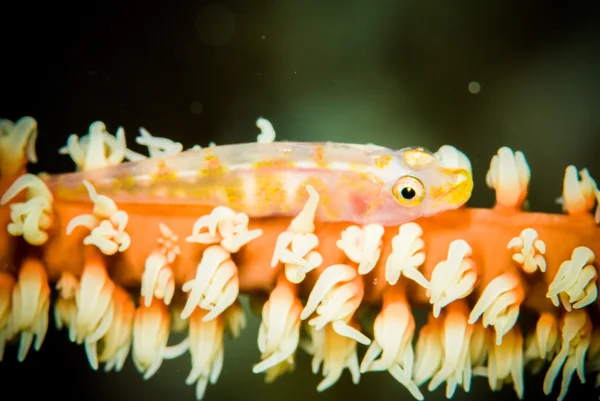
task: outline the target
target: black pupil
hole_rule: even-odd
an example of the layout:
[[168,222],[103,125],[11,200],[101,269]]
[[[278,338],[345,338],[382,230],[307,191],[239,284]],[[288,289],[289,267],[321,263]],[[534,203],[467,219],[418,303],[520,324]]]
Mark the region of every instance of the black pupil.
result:
[[410,200],[414,198],[416,195],[416,193],[414,189],[410,187],[403,187],[401,191],[401,195],[402,195],[404,199]]

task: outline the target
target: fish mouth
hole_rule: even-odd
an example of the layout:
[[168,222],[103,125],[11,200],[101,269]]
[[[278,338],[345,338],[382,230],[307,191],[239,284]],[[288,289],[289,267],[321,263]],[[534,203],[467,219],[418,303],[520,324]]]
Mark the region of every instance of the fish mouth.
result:
[[471,198],[473,187],[473,181],[471,172],[465,169],[454,169],[450,171],[451,177],[449,181],[443,185],[435,188],[431,191],[434,207],[433,209],[440,210],[451,210],[456,209],[464,205]]

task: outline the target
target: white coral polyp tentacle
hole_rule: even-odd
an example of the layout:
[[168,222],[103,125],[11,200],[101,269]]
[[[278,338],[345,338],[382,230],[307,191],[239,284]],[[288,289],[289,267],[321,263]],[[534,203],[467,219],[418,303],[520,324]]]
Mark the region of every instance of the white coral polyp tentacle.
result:
[[600,387],[600,373],[596,372],[600,372],[600,327],[594,327],[592,331],[590,343],[588,350],[586,355],[587,359],[585,366],[586,371],[589,373],[596,373],[595,387],[597,388]]
[[259,143],[271,143],[275,141],[276,137],[276,133],[270,121],[266,119],[261,117],[256,120],[256,126],[260,129],[261,133],[257,137],[256,141]]
[[529,364],[533,373],[538,373],[542,368],[545,363],[551,361],[559,350],[560,344],[559,322],[554,314],[547,312],[543,312],[539,317],[534,331],[527,337],[524,356],[525,358],[525,363]]
[[294,367],[294,357],[299,344],[301,323],[300,314],[302,310],[302,305],[296,294],[296,288],[284,276],[279,278],[276,286],[262,309],[262,319],[258,335],[258,347],[261,353],[261,361],[253,367],[253,373],[266,373],[265,379],[268,383],[284,372],[291,371]]
[[12,294],[16,282],[12,275],[4,272],[0,272],[0,363],[3,359],[6,344],[10,339],[8,329],[8,325],[11,314]]
[[274,267],[281,263],[283,264],[288,280],[296,284],[302,282],[307,273],[320,266],[323,260],[321,255],[316,249],[319,243],[318,237],[312,233],[295,233],[287,231],[282,233],[278,236],[272,260],[271,266]]
[[236,253],[240,248],[262,235],[262,229],[248,230],[249,217],[243,213],[236,213],[232,209],[222,206],[218,206],[212,210],[210,214],[200,217],[195,223],[192,230],[192,235],[186,238],[187,242],[206,244],[218,244],[229,253]]
[[79,289],[75,294],[76,313],[69,328],[69,337],[71,341],[80,344],[84,344],[87,357],[90,365],[94,370],[98,370],[98,354],[97,350],[98,342],[106,333],[112,323],[114,315],[113,293],[116,285],[109,277],[104,266],[94,261],[85,265],[80,281]]
[[343,250],[347,257],[353,262],[358,264],[358,274],[363,275],[370,273],[376,265],[380,258],[382,243],[382,239],[384,232],[383,226],[378,224],[369,224],[362,227],[354,225],[347,227],[341,234],[341,238],[336,244],[339,249]]
[[0,177],[7,178],[14,177],[19,174],[27,162],[37,163],[37,156],[35,151],[35,147],[37,136],[37,123],[35,119],[25,116],[15,122],[7,119],[0,119]]
[[145,306],[149,306],[153,298],[162,299],[166,305],[170,304],[175,291],[175,283],[174,274],[171,266],[175,259],[181,252],[178,243],[178,238],[165,224],[160,224],[159,227],[161,234],[157,241],[159,247],[150,253],[145,262],[145,265],[141,280],[141,295]]
[[63,272],[56,285],[56,289],[58,292],[58,298],[55,303],[54,308],[54,318],[56,327],[60,330],[64,327],[70,327],[75,317],[77,310],[76,298],[79,291],[79,282],[73,274],[69,272]]
[[321,367],[324,378],[317,386],[317,391],[321,392],[326,390],[335,384],[339,379],[346,368],[349,370],[354,384],[358,384],[360,380],[360,375],[359,362],[356,348],[357,342],[351,338],[338,334],[331,325],[326,325],[322,330],[318,330],[311,326],[308,328],[310,339],[309,341],[301,343],[303,349],[309,354],[313,356],[311,366],[313,374],[318,374]]
[[213,209],[210,214],[202,216],[196,220],[192,229],[192,235],[187,237],[186,241],[205,244],[218,244],[223,238],[218,231],[219,222],[227,219],[232,220],[237,214],[230,208],[222,206],[218,206]]
[[477,279],[477,274],[474,263],[470,257],[472,253],[471,247],[463,240],[454,240],[449,246],[447,259],[437,264],[432,273],[429,287],[427,294],[433,307],[433,311],[434,317],[438,317],[442,308],[454,301],[466,297],[473,291],[475,283]]
[[201,260],[196,269],[196,273],[195,278],[185,283],[182,287],[183,292],[188,293],[188,297],[184,308],[181,313],[181,318],[184,319],[190,316],[196,307],[209,311],[202,319],[210,320],[215,318],[235,302],[239,293],[239,285],[238,270],[235,264],[231,259],[231,254],[218,245],[212,245],[203,252]]
[[470,356],[472,368],[472,374],[474,374],[473,370],[484,366],[488,355],[489,346],[491,345],[489,331],[480,324],[474,324],[470,344]]
[[598,188],[597,184],[586,169],[582,169],[579,173],[580,179],[578,177],[577,167],[571,165],[566,168],[564,177],[562,198],[563,210],[570,215],[588,214],[593,208],[596,202]]
[[562,375],[561,388],[557,400],[562,401],[565,397],[573,375],[576,371],[581,382],[585,384],[585,374],[584,367],[586,354],[590,344],[592,332],[592,323],[586,311],[580,309],[565,314],[562,321],[561,332],[560,349],[553,359],[544,379],[543,386],[543,391],[547,396],[551,392],[555,381],[562,368]]
[[137,143],[148,148],[149,157],[153,159],[159,158],[163,158],[180,153],[183,149],[183,145],[170,139],[161,137],[156,137],[152,135],[145,128],[141,127],[139,129],[139,136],[135,138],[136,143]]
[[146,260],[141,282],[141,293],[145,306],[149,306],[153,298],[164,300],[166,306],[170,304],[175,291],[175,282],[173,272],[167,260],[166,256],[158,251],[153,251]]
[[101,219],[111,219],[119,210],[115,202],[110,198],[104,195],[98,194],[94,186],[87,180],[83,180],[82,183],[85,187],[88,193],[90,199],[93,203],[93,208],[92,212],[95,217]]
[[246,315],[240,301],[236,300],[223,314],[224,320],[224,327],[226,332],[233,338],[237,338],[241,335],[241,331],[246,327],[247,323]]
[[503,337],[507,332],[511,330],[516,323],[519,315],[520,305],[524,299],[524,293],[520,279],[515,273],[505,273],[491,280],[484,290],[469,316],[469,323],[473,324],[483,315],[482,321],[483,327],[493,326],[495,331],[496,345],[500,345]]
[[444,353],[440,368],[433,376],[428,386],[428,391],[433,391],[444,382],[446,382],[446,397],[451,398],[454,394],[458,386],[462,386],[466,392],[470,391],[472,368],[470,347],[470,343],[474,329],[473,325],[468,323],[467,318],[468,311],[464,302],[456,302],[449,305],[443,316],[443,322],[441,326],[441,334],[442,346]]
[[129,235],[125,230],[128,222],[128,216],[126,212],[119,210],[114,201],[106,196],[98,194],[92,184],[86,180],[83,180],[83,184],[86,188],[90,198],[94,204],[92,214],[85,214],[74,217],[68,224],[66,228],[67,235],[69,235],[78,227],[82,226],[88,228],[91,232],[83,240],[84,245],[91,245],[96,246],[104,255],[113,255],[118,252],[123,252],[127,250],[131,243],[131,239]]
[[524,393],[524,379],[523,372],[524,368],[523,353],[523,340],[521,330],[518,326],[514,326],[504,337],[502,344],[498,345],[493,342],[489,344],[488,353],[488,365],[485,367],[478,367],[473,370],[473,374],[479,376],[487,376],[491,391],[499,391],[505,382],[512,382],[516,394],[519,399],[523,399]]
[[196,309],[190,318],[189,335],[189,345],[192,362],[192,368],[185,381],[187,385],[196,384],[196,400],[202,400],[208,384],[215,384],[217,381],[222,370],[224,357],[223,338],[224,328],[223,315],[213,319],[205,319],[205,310]]
[[239,293],[239,286],[238,269],[231,258],[231,254],[237,252],[243,246],[262,235],[262,229],[248,230],[249,217],[245,214],[235,212],[227,207],[216,207],[207,215],[200,217],[195,223],[191,234],[186,241],[204,244],[219,244],[210,246],[204,250],[201,260],[196,269],[195,278],[185,283],[181,289],[189,294],[185,306],[181,313],[181,318],[185,319],[190,316],[196,307],[209,311],[201,317],[207,321],[216,318],[235,302]]
[[277,239],[271,262],[271,267],[274,268],[280,264],[283,264],[286,277],[289,281],[295,284],[301,283],[309,272],[322,265],[323,259],[321,255],[316,249],[319,244],[319,239],[314,233],[314,220],[319,200],[319,196],[315,189],[308,184],[306,187],[309,197],[301,212],[292,220],[288,229],[280,234]]
[[571,259],[562,263],[554,278],[550,284],[546,296],[552,301],[555,306],[559,306],[562,302],[563,307],[568,311],[582,308],[591,304],[597,299],[598,291],[596,281],[598,273],[594,265],[595,259],[595,254],[590,248],[581,246],[574,249]]
[[466,304],[462,300],[451,304],[443,311],[440,317],[436,319],[431,313],[427,323],[420,332],[416,348],[416,354],[414,370],[414,380],[419,385],[431,379],[428,386],[429,391],[433,391],[446,381],[446,398],[452,398],[458,386],[463,387],[466,392],[470,391],[473,361],[472,357],[479,359],[478,354],[482,351],[473,352],[473,347],[479,348],[479,344],[475,344],[471,341],[475,331],[475,327],[467,322],[468,312]]
[[308,320],[313,314],[317,315],[309,320],[308,324],[317,330],[321,330],[327,325],[331,323],[332,327],[339,335],[351,338],[355,341],[368,346],[372,342],[350,323],[364,296],[364,284],[360,276],[353,267],[342,264],[336,264],[328,267],[321,273],[310,294],[306,304],[300,316],[301,320]]
[[433,316],[433,313],[430,313],[426,324],[420,329],[415,348],[415,361],[413,371],[413,379],[418,386],[432,378],[434,374],[438,371],[441,365],[443,356],[443,347],[441,333],[441,325],[442,320]]
[[519,151],[515,152],[511,149],[507,147],[503,147],[498,150],[497,155],[493,156],[486,178],[487,186],[494,189],[496,193],[496,204],[503,207],[517,209],[521,207],[527,195],[530,178],[531,173],[523,153]]
[[423,396],[412,378],[414,359],[414,352],[412,346],[415,324],[409,305],[404,296],[396,287],[392,287],[384,293],[383,308],[376,318],[374,324],[374,340],[367,350],[360,366],[361,374],[370,371],[381,371],[386,370],[401,384],[408,390],[415,399],[422,400]]
[[22,192],[26,191],[25,197],[27,200],[35,198],[43,198],[47,200],[51,203],[53,202],[53,195],[41,178],[33,174],[24,174],[14,181],[10,188],[5,192],[0,201],[0,205],[5,205]]
[[512,258],[515,262],[522,266],[523,271],[530,274],[533,273],[539,269],[542,273],[546,271],[546,261],[544,256],[546,252],[546,246],[544,242],[538,238],[538,234],[533,228],[526,228],[521,232],[519,236],[511,239],[507,245],[507,249],[511,249],[517,252],[513,254]]
[[[103,220],[95,227],[91,231],[89,235],[84,238],[83,243],[85,245],[93,245],[106,255],[113,255],[119,252],[123,252],[129,248],[131,241],[128,233],[118,227],[117,230],[109,220]],[[123,216],[125,217],[118,226],[124,226],[126,221],[126,215]]]
[[100,363],[105,363],[104,370],[107,372],[113,370],[117,372],[121,371],[131,348],[134,316],[136,310],[135,305],[128,292],[120,287],[115,287],[113,294],[113,298],[114,312],[112,321],[106,333],[100,341],[100,347],[101,351],[97,358]]
[[147,380],[153,376],[159,369],[164,359],[174,359],[184,354],[189,348],[189,342],[187,338],[175,346],[168,346],[169,333],[171,320],[167,307],[164,303],[157,301],[153,301],[149,307],[142,305],[138,307],[134,315],[132,353],[132,359],[137,370],[143,375],[143,379]]
[[21,236],[30,244],[35,246],[44,244],[48,238],[47,230],[52,226],[53,216],[53,198],[52,194],[46,185],[38,176],[31,174],[25,174],[16,179],[0,200],[0,205],[5,205],[18,196],[21,192],[26,191],[24,202],[17,202],[9,204],[11,221],[7,227],[9,234],[16,236]]
[[411,222],[400,226],[397,235],[393,237],[391,244],[393,249],[386,261],[385,272],[386,281],[391,285],[395,285],[402,275],[414,281],[425,289],[429,289],[430,283],[418,269],[425,262],[424,243],[422,236],[423,232],[420,226],[416,223]]
[[27,259],[23,263],[19,272],[18,279],[12,291],[11,310],[10,317],[7,323],[7,338],[12,338],[20,334],[20,340],[18,354],[18,361],[23,362],[32,344],[35,351],[39,351],[43,343],[48,328],[50,301],[50,289],[46,272],[40,261],[33,259]]
[[96,121],[90,125],[88,134],[80,138],[75,134],[70,135],[67,141],[67,145],[58,150],[60,154],[68,154],[77,166],[78,170],[85,171],[92,169],[104,168],[120,164],[124,159],[127,153],[125,134],[123,127],[118,127],[115,137],[108,132],[104,123],[100,121]]
[[157,241],[158,246],[161,253],[165,256],[167,263],[172,264],[178,255],[179,256],[181,253],[181,249],[179,245],[179,238],[169,227],[162,223],[160,223],[159,226],[160,234],[161,234]]

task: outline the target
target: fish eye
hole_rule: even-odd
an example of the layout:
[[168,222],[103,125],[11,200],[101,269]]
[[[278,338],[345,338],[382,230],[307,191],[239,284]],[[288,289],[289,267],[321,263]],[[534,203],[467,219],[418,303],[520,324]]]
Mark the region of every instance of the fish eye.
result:
[[413,207],[419,205],[425,197],[425,191],[423,183],[416,177],[407,175],[400,178],[396,181],[392,187],[392,194],[398,203],[404,206]]

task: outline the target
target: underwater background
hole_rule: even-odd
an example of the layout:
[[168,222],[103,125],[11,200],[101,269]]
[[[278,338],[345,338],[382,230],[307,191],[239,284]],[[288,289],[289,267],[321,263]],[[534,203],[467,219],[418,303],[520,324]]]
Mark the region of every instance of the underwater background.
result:
[[[41,161],[32,171],[62,172],[74,170],[73,161],[57,152],[72,132],[84,136],[91,122],[102,119],[112,134],[122,125],[134,150],[138,127],[143,126],[154,135],[182,142],[184,146],[252,142],[259,131],[254,124],[258,116],[270,119],[280,140],[374,143],[389,147],[421,146],[434,150],[449,143],[470,156],[476,184],[471,206],[492,206],[495,194],[484,185],[491,158],[502,145],[524,152],[532,171],[528,204],[535,211],[560,212],[555,200],[561,194],[564,169],[569,164],[589,168],[591,175],[600,178],[600,10],[590,2],[528,1],[483,1],[385,0],[363,1],[256,0],[143,2],[110,0],[98,2],[3,3],[0,12],[0,117],[15,120],[29,114],[39,123],[38,156]],[[82,347],[69,342],[66,332],[58,332],[52,324],[40,353],[31,351],[23,364],[16,363],[16,348],[10,345],[0,366],[0,400],[58,397],[63,400],[194,400],[194,388],[183,384],[190,368],[189,354],[164,363],[156,375],[145,383],[129,359],[121,373],[92,372]],[[335,386],[320,395],[315,388],[321,378],[310,373],[310,357],[299,351],[296,371],[267,386],[250,368],[260,360],[256,342],[259,318],[249,313],[249,324],[237,341],[226,341],[224,369],[216,386],[209,386],[204,400],[389,400],[412,399],[409,393],[386,372],[364,374],[358,387],[353,385],[347,372]],[[490,392],[486,378],[474,378],[470,395],[458,390],[454,400],[515,400],[511,383],[498,393]],[[597,400],[592,377],[584,386],[574,377],[567,399]],[[526,376],[525,399],[543,397],[542,375]],[[433,393],[423,390],[426,400],[443,400],[445,385]],[[423,309],[416,313],[417,322],[423,324],[427,312]]]

